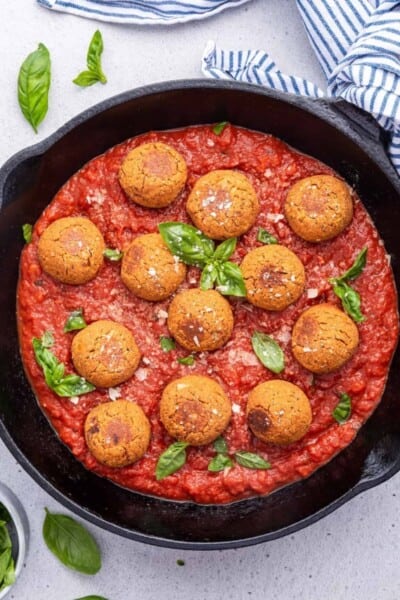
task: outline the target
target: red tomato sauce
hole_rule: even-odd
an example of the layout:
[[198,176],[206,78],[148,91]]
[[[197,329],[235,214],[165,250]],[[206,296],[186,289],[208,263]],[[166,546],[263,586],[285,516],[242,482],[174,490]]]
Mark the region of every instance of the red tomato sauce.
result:
[[[283,204],[289,186],[304,177],[333,171],[315,159],[299,153],[272,136],[229,126],[218,137],[208,125],[167,132],[152,132],[127,141],[89,162],[63,186],[34,226],[32,242],[24,248],[21,259],[18,293],[18,314],[21,350],[26,371],[40,405],[61,439],[87,468],[124,486],[140,492],[178,500],[190,500],[202,503],[227,503],[241,498],[267,493],[311,474],[349,444],[380,401],[398,334],[397,297],[391,269],[383,243],[360,200],[355,197],[354,217],[350,226],[334,240],[317,244],[306,243],[292,232],[283,214]],[[43,272],[38,261],[37,242],[44,229],[56,219],[68,216],[87,216],[100,229],[108,247],[123,250],[137,235],[157,231],[157,225],[164,221],[189,221],[184,207],[188,193],[199,177],[213,169],[237,169],[249,177],[258,194],[261,209],[254,227],[240,239],[232,259],[239,264],[247,251],[261,244],[255,240],[258,228],[263,227],[299,256],[306,269],[306,290],[297,302],[282,312],[272,313],[252,306],[244,299],[230,298],[236,322],[230,342],[217,351],[200,353],[192,367],[179,364],[176,359],[189,353],[180,347],[167,353],[160,348],[159,336],[169,336],[166,321],[170,299],[158,304],[136,298],[124,286],[119,275],[120,263],[105,262],[95,279],[85,285],[71,286],[57,282]],[[221,384],[232,402],[232,419],[224,435],[231,454],[242,449],[258,453],[272,464],[270,470],[252,470],[238,465],[218,473],[210,473],[206,467],[215,453],[212,445],[187,449],[187,461],[182,469],[160,481],[155,480],[155,467],[159,456],[174,440],[168,436],[159,419],[158,406],[163,388],[173,379],[195,373],[212,377]],[[54,353],[66,366],[66,372],[74,372],[70,349],[74,333],[63,333],[63,326],[70,312],[82,306],[86,322],[109,318],[122,323],[133,332],[142,354],[141,364],[132,378],[115,390],[98,389],[77,399],[59,398],[47,387],[33,354],[32,339],[51,329],[55,337]],[[314,376],[297,363],[291,352],[291,330],[296,319],[308,306],[327,301],[340,307],[340,301],[333,293],[329,280],[349,268],[358,252],[366,245],[368,249],[367,266],[352,284],[360,293],[365,321],[359,325],[360,345],[352,359],[339,371],[326,375]],[[91,408],[110,399],[109,393],[137,402],[150,419],[152,430],[150,447],[144,457],[131,466],[114,469],[98,463],[88,450],[83,433],[85,417]],[[179,198],[164,210],[146,209],[132,203],[125,195],[118,182],[117,175],[121,162],[129,150],[147,141],[163,141],[177,149],[187,161],[189,175],[186,187]],[[256,439],[247,428],[245,410],[248,393],[257,384],[276,377],[295,383],[303,389],[312,404],[313,418],[311,428],[303,439],[286,447],[268,445]],[[253,353],[250,338],[255,329],[275,337],[284,351],[286,364],[284,371],[278,376],[263,367]],[[351,395],[353,407],[350,419],[341,426],[333,419],[332,412],[342,391]],[[198,287],[200,271],[192,266],[181,288]]]

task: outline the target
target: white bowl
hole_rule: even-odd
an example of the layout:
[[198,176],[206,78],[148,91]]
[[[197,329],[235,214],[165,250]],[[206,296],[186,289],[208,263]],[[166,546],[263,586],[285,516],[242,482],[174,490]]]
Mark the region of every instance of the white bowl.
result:
[[[27,517],[24,509],[21,503],[16,496],[7,486],[0,482],[0,502],[7,508],[12,520],[18,542],[17,554],[15,562],[15,575],[17,579],[22,569],[26,555],[29,537],[29,526]],[[0,600],[5,597],[12,588],[14,584],[3,589],[0,593]]]

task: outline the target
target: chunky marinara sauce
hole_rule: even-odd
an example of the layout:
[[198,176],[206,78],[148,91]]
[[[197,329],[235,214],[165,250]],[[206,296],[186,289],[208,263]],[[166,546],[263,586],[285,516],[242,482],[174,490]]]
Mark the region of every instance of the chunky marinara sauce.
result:
[[[299,153],[272,136],[229,126],[219,135],[214,134],[210,126],[201,126],[166,132],[152,132],[127,141],[89,162],[64,185],[36,223],[32,240],[22,251],[18,292],[18,318],[23,362],[39,403],[61,439],[87,468],[126,487],[148,494],[203,503],[223,503],[258,494],[265,494],[312,473],[350,443],[359,429],[380,401],[398,334],[397,298],[391,269],[383,244],[362,203],[355,196],[354,217],[350,226],[334,240],[317,244],[306,243],[293,233],[283,215],[283,204],[288,188],[300,178],[333,171],[313,158]],[[230,298],[236,322],[230,342],[218,351],[199,353],[193,366],[180,365],[176,359],[189,353],[180,347],[167,353],[160,348],[159,337],[169,335],[166,323],[169,301],[153,303],[136,298],[124,286],[120,278],[120,264],[106,261],[95,279],[85,285],[71,286],[56,282],[43,272],[38,262],[37,245],[40,235],[52,221],[65,216],[87,216],[100,229],[109,248],[124,249],[137,235],[157,231],[157,225],[164,221],[189,221],[184,207],[188,192],[199,177],[213,169],[237,169],[249,177],[258,194],[261,210],[253,228],[240,239],[232,259],[239,263],[248,250],[260,245],[255,236],[259,227],[265,228],[299,256],[306,269],[306,290],[297,302],[282,312],[273,313],[252,306],[244,299]],[[182,469],[160,481],[155,480],[155,468],[159,455],[173,442],[159,421],[158,406],[163,388],[172,379],[195,373],[212,377],[222,385],[232,402],[232,419],[224,435],[231,453],[241,450],[259,453],[272,464],[271,470],[252,470],[238,465],[218,473],[210,473],[206,467],[215,453],[212,445],[188,449],[186,463]],[[53,351],[69,372],[73,372],[70,349],[74,333],[63,333],[63,326],[70,312],[81,307],[88,323],[100,319],[111,319],[124,324],[134,335],[142,354],[141,364],[131,379],[114,390],[100,389],[78,398],[59,398],[47,387],[32,350],[32,339],[51,329],[55,338]],[[291,330],[296,319],[308,306],[323,302],[341,306],[328,281],[348,269],[358,252],[368,246],[367,266],[353,284],[360,294],[365,321],[359,325],[360,345],[355,355],[343,368],[332,374],[315,376],[300,366],[291,354]],[[114,469],[98,463],[88,450],[83,433],[84,419],[91,407],[118,397],[138,402],[150,420],[152,428],[151,444],[145,456],[131,466]],[[185,191],[166,209],[146,209],[132,203],[125,195],[118,182],[117,174],[122,161],[129,150],[147,141],[163,141],[176,148],[186,159],[189,175]],[[303,440],[286,447],[268,445],[256,439],[247,428],[245,413],[247,394],[257,384],[277,376],[301,386],[310,400],[313,412],[312,426]],[[250,337],[255,330],[271,334],[284,350],[286,365],[280,376],[275,375],[261,365],[252,350]],[[353,407],[350,419],[341,426],[333,419],[332,412],[342,391],[351,395]],[[199,286],[199,270],[192,266],[181,289]]]

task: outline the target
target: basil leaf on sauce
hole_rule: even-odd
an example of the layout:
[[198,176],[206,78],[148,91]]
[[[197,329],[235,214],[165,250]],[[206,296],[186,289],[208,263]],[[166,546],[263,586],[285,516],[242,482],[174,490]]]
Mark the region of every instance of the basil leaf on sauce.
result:
[[259,227],[256,239],[260,242],[264,244],[278,244],[278,241],[276,237],[269,233],[266,229]]
[[361,301],[359,293],[357,291],[344,281],[339,280],[331,281],[334,293],[341,299],[343,310],[357,323],[364,322],[365,318],[361,311]]
[[217,266],[218,271],[217,278],[217,285],[216,289],[223,295],[228,295],[240,297],[246,296],[246,289],[243,277],[240,268],[237,264],[230,262],[225,262]]
[[204,267],[200,280],[200,289],[205,290],[212,289],[217,279],[218,271],[217,267],[214,264],[210,263]]
[[344,423],[348,420],[351,415],[352,405],[351,397],[346,393],[341,393],[339,397],[340,399],[338,403],[332,413],[332,415],[336,421],[340,424]]
[[237,238],[233,237],[226,240],[220,244],[216,249],[214,253],[213,258],[215,260],[224,262],[228,260],[234,252],[236,248],[237,242]]
[[226,468],[232,467],[234,464],[231,458],[226,454],[219,453],[208,463],[208,470],[212,472],[218,472],[222,471]]
[[345,281],[353,280],[359,276],[362,272],[366,265],[368,248],[366,246],[357,256],[354,262],[350,268],[346,272],[336,279],[338,280]]
[[189,443],[178,441],[169,446],[159,457],[156,468],[156,479],[159,481],[179,470],[186,462],[186,449]]
[[43,537],[46,544],[49,549],[63,564],[71,569],[90,575],[96,574],[101,569],[101,557],[99,548],[93,536],[79,523],[74,519],[66,515],[52,513],[46,508],[46,516],[43,525]]
[[185,223],[177,222],[167,222],[157,225],[162,237],[172,254],[179,257],[185,264],[197,266],[203,268],[208,261],[213,255],[215,246],[213,241],[192,226]]
[[101,33],[98,29],[94,34],[89,45],[87,55],[87,66],[88,70],[81,72],[72,82],[81,87],[87,87],[99,82],[103,84],[107,83],[107,79],[102,69],[101,62],[101,57],[104,47]]
[[212,130],[215,135],[220,135],[228,124],[228,121],[223,121],[213,126]]
[[165,336],[160,336],[160,345],[162,349],[164,352],[168,352],[174,349],[175,349],[175,342],[172,338]]
[[214,441],[213,446],[216,452],[224,454],[228,453],[228,446],[226,440],[221,436],[220,436]]
[[284,369],[285,365],[283,352],[278,343],[269,336],[260,332],[255,332],[251,339],[253,349],[256,355],[264,366],[276,374],[281,373]]
[[79,307],[79,309],[72,311],[68,317],[63,330],[65,332],[69,332],[83,329],[88,326],[83,316],[83,309]]
[[257,454],[244,451],[237,451],[235,455],[236,462],[242,466],[252,469],[267,469],[271,468],[271,464]]
[[188,355],[188,356],[181,358],[179,358],[177,359],[178,363],[183,364],[181,365],[192,366],[195,362],[195,357],[192,355]]
[[104,250],[103,255],[106,258],[111,261],[116,262],[120,261],[122,259],[123,253],[117,249],[114,249],[108,248]]
[[32,231],[33,227],[32,225],[27,223],[26,225],[25,223],[22,227],[23,236],[24,240],[27,244],[31,242],[32,235]]
[[40,43],[37,49],[26,57],[20,68],[18,79],[18,99],[21,110],[26,119],[37,133],[39,124],[44,120],[48,110],[48,100],[51,78],[51,64],[49,51],[44,44]]
[[65,367],[49,349],[54,343],[51,332],[45,332],[41,339],[37,338],[33,338],[32,343],[36,361],[42,369],[46,383],[51,390],[61,397],[69,397],[78,396],[93,391],[95,387],[83,378],[75,374],[65,375],[64,377]]

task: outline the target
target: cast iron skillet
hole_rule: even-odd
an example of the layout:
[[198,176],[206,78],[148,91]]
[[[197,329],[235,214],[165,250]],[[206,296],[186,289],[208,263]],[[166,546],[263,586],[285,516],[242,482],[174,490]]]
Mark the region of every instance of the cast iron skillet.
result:
[[82,517],[113,532],[142,542],[185,549],[216,549],[244,546],[278,538],[313,523],[362,491],[387,479],[400,469],[400,352],[395,354],[383,401],[352,444],[323,468],[310,477],[267,496],[221,506],[174,502],[130,492],[86,470],[58,439],[39,408],[24,374],[18,348],[15,313],[15,292],[18,274],[18,262],[23,243],[20,226],[26,222],[34,222],[62,184],[88,160],[127,138],[152,129],[165,129],[226,120],[238,125],[273,134],[300,150],[330,165],[356,187],[383,238],[392,262],[398,288],[400,284],[400,268],[397,257],[398,235],[400,229],[399,182],[384,153],[379,133],[366,116],[340,103],[331,104],[301,99],[247,85],[200,81],[170,82],[134,90],[106,101],[82,113],[45,141],[12,157],[0,171],[0,190],[2,206],[0,217],[0,310],[2,326],[0,330],[0,435],[11,452],[33,478],[48,492],[67,507]]

